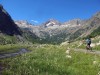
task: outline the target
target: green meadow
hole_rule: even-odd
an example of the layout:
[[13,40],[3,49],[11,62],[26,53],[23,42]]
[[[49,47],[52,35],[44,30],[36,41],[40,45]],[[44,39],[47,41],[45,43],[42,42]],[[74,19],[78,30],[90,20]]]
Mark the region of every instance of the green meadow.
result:
[[66,45],[68,46],[54,45],[50,45],[44,44],[46,45],[42,44],[44,45],[32,45],[27,49],[31,50],[31,52],[14,57],[9,58],[5,59],[1,59],[0,62],[3,66],[1,67],[5,67],[4,68],[1,73],[3,75],[100,75],[99,72],[100,74],[100,55],[92,54],[89,53],[75,52],[74,49],[68,48],[70,46]]
[[12,53],[20,51],[18,50],[22,48],[27,48],[27,45],[17,44],[8,44],[6,45],[0,45],[0,54]]

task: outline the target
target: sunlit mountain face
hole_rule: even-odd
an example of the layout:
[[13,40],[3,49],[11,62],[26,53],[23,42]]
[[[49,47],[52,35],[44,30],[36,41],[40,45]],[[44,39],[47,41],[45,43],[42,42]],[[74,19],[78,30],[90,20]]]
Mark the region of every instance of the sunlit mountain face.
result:
[[40,38],[44,40],[49,40],[49,41],[51,40],[56,41],[60,40],[60,42],[65,41],[71,39],[69,40],[73,40],[80,37],[85,37],[89,35],[96,29],[100,26],[100,12],[97,13],[89,19],[85,20],[77,19],[70,20],[62,23],[57,20],[53,19],[51,19],[37,26],[35,25],[33,25],[25,21],[19,21],[21,22],[17,21],[15,23],[21,28],[22,28],[26,29],[30,31],[34,34]]

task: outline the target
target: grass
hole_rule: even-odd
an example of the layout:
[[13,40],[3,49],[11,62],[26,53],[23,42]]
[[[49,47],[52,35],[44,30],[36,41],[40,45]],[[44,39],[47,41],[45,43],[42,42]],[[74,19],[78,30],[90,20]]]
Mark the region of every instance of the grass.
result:
[[[32,52],[18,56],[14,58],[11,58],[0,60],[1,63],[2,61],[2,64],[6,64],[5,69],[2,71],[2,75],[97,75],[100,70],[100,57],[99,55],[83,53],[79,52],[75,52],[72,50],[71,49],[69,56],[70,54],[71,58],[66,57],[67,54],[65,53],[67,49],[68,48],[64,46],[52,45],[43,45],[35,47],[34,46],[30,48],[32,51]],[[95,60],[95,64],[94,62]]]
[[100,45],[96,46],[95,45],[94,49],[99,50],[100,50]]
[[[69,46],[71,48],[82,49],[86,49],[86,43],[84,41],[83,43],[81,39],[80,41],[76,41],[71,43],[65,46]],[[100,50],[100,45],[96,45],[98,42],[99,44],[100,39],[99,41],[100,38],[98,36],[97,38],[93,38],[92,41],[91,45],[90,46],[93,44],[95,44],[94,48],[93,46],[92,49],[95,50]]]
[[[96,45],[95,47],[92,47],[92,50],[100,50],[100,45]],[[86,49],[86,45],[84,44],[83,44],[78,47],[76,48],[81,49]]]
[[27,48],[27,46],[19,44],[8,44],[6,45],[0,45],[0,54],[11,53],[19,51],[20,48]]

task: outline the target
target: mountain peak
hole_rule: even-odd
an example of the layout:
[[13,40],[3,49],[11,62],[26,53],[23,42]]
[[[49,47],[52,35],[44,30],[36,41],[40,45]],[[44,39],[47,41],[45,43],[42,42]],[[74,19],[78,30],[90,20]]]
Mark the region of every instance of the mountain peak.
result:
[[73,19],[63,23],[63,25],[70,26],[71,27],[81,25],[82,21],[82,20],[78,18],[79,19]]
[[3,9],[3,7],[0,3],[0,9]]
[[59,26],[62,24],[60,22],[54,19],[50,19],[43,24],[45,28],[46,27],[57,26]]
[[15,24],[19,25],[17,26],[19,27],[24,28],[28,27],[29,28],[33,27],[31,26],[33,25],[26,20],[18,20],[20,21],[15,21]]

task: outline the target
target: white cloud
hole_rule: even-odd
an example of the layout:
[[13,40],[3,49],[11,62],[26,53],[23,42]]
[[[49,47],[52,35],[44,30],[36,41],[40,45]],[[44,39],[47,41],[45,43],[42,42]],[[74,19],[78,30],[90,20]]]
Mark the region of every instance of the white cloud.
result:
[[35,20],[31,20],[32,22],[37,23],[39,22]]

